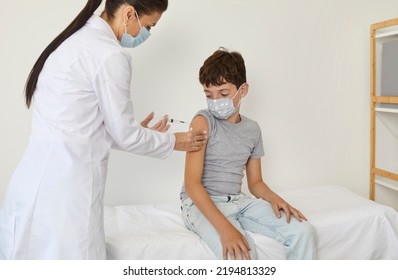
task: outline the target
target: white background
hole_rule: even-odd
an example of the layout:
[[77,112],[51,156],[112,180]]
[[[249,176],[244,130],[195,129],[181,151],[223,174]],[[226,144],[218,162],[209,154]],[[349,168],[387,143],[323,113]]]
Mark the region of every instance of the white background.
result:
[[[177,119],[188,120],[200,109],[206,106],[204,95],[198,80],[198,71],[204,60],[221,46],[241,52],[245,59],[250,92],[242,102],[241,113],[258,121],[262,129],[266,154],[263,160],[263,178],[275,191],[331,184],[342,185],[367,198],[369,190],[369,123],[370,45],[369,36],[370,24],[398,17],[398,1],[394,0],[169,0],[169,7],[145,44],[131,51],[134,63],[132,98],[137,119],[142,119],[152,110],[159,117],[166,113]],[[65,28],[85,5],[86,1],[22,0],[7,2],[7,10],[0,18],[0,127],[1,131],[0,190],[1,202],[9,180],[27,145],[31,126],[31,112],[24,107],[23,89],[28,73],[41,52],[53,38]],[[113,151],[110,160],[105,202],[110,205],[140,203],[177,203],[183,178],[184,154],[176,151],[169,159],[159,160]],[[378,200],[398,208],[398,193],[388,189],[378,189]],[[189,129],[184,125],[175,125],[172,131]]]

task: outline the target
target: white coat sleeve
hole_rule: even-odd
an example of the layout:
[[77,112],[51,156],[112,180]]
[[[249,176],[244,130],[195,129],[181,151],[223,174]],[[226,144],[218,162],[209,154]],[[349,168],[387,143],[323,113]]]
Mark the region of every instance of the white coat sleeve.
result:
[[136,154],[159,158],[166,158],[172,153],[175,143],[175,135],[167,133],[162,133],[143,127],[134,119],[133,112],[133,105],[130,98],[131,70],[130,56],[125,53],[115,53],[105,58],[97,71],[94,81],[94,89],[98,96],[99,104],[99,108],[104,118],[104,124],[107,131],[115,143],[121,149]]

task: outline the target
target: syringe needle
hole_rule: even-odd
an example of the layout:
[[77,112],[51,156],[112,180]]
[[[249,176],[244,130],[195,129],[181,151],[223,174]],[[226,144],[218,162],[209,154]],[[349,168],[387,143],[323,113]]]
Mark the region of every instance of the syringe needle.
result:
[[169,122],[172,123],[180,123],[189,124],[191,123],[187,122],[184,121],[171,118],[170,120],[169,118]]

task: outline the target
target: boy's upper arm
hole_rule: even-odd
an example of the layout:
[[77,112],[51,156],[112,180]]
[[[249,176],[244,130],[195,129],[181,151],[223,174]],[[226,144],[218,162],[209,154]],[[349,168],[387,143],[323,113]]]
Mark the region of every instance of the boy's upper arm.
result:
[[207,119],[202,115],[197,115],[193,120],[191,123],[191,126],[192,130],[196,131],[199,130],[203,130],[207,132],[207,133],[209,132],[208,123]]
[[[200,150],[192,152],[187,152],[185,162],[185,183],[186,187],[193,185],[201,184],[201,180],[203,169],[204,160],[207,142]],[[201,115],[197,115],[193,120],[191,124],[192,131],[196,131],[200,130],[205,131],[208,133],[209,129],[208,127],[208,123],[205,117]]]
[[248,185],[249,188],[256,183],[260,181],[262,181],[261,160],[261,158],[249,158],[246,165],[246,173]]

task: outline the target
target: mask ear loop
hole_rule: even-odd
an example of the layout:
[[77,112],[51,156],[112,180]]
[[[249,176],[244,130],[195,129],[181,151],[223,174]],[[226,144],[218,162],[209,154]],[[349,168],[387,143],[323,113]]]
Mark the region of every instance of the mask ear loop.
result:
[[[137,12],[136,11],[135,9],[134,11],[139,24],[140,28],[142,28],[142,26]],[[125,32],[123,33],[127,33],[127,24],[128,26],[127,22],[124,22],[123,24],[125,28]]]
[[139,24],[140,28],[142,28],[142,26],[137,12],[136,11],[135,9],[134,11]]
[[[233,100],[241,89],[242,87],[245,83],[243,83],[238,89],[234,96],[232,97],[232,101]],[[242,97],[241,97],[239,102],[235,108],[239,107],[241,103],[242,99]]]

